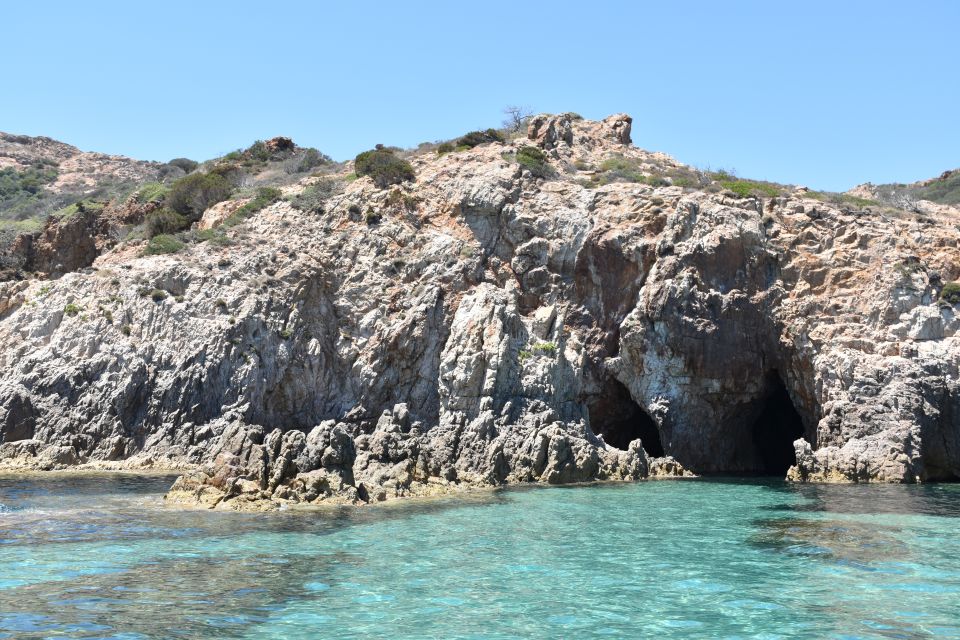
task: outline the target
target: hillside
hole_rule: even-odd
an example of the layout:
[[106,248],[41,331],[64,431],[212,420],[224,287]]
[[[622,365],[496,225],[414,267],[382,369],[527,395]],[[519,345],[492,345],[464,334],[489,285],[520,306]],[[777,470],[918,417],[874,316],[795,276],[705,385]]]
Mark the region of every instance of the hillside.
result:
[[288,143],[269,141],[142,193],[139,231],[101,249],[86,270],[24,270],[0,287],[0,464],[15,468],[178,466],[186,471],[168,495],[169,501],[237,509],[273,508],[283,503],[364,502],[511,483],[631,479],[689,473],[770,473],[800,481],[909,482],[960,478],[960,319],[960,216],[950,207],[918,213],[863,199],[703,172],[632,145],[632,119],[622,114],[596,122],[564,114],[535,116],[525,132],[481,131],[411,151],[378,147],[343,165],[323,160],[306,171],[274,172]]
[[917,212],[921,212],[932,208],[936,209],[936,205],[960,207],[960,168],[942,173],[939,177],[908,184],[899,183],[875,185],[869,183],[857,186],[847,193],[875,200],[886,205]]
[[203,164],[184,158],[174,159],[167,163],[144,162],[123,157],[83,152],[71,146],[48,138],[22,136],[0,133],[0,280],[23,278],[29,273],[54,277],[89,266],[97,256],[124,240],[134,240],[150,234],[143,222],[158,209],[168,189],[189,175],[215,169],[221,172],[230,192],[238,195],[262,185],[276,186],[293,182],[317,167],[333,163],[317,150],[300,148],[287,138],[259,141],[249,148]]
[[154,163],[134,160],[120,156],[83,152],[72,146],[48,138],[23,136],[0,132],[0,227],[28,230],[38,228],[46,216],[83,198],[107,199],[131,190],[139,184],[177,172],[176,168]]

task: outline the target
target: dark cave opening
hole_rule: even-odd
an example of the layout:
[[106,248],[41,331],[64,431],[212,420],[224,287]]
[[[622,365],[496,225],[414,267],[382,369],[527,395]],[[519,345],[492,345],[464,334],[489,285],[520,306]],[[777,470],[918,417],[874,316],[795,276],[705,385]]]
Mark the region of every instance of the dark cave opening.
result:
[[789,468],[797,462],[793,442],[797,439],[803,437],[805,432],[803,422],[792,401],[785,385],[780,376],[774,372],[771,376],[770,388],[765,398],[761,401],[760,410],[751,427],[750,434],[756,457],[757,471],[766,475],[785,476]]
[[640,439],[643,448],[650,457],[661,457],[665,455],[658,427],[652,418],[634,401],[626,387],[617,380],[610,378],[604,384],[603,392],[587,403],[593,432],[602,437],[606,443],[618,449],[626,450],[632,440]]

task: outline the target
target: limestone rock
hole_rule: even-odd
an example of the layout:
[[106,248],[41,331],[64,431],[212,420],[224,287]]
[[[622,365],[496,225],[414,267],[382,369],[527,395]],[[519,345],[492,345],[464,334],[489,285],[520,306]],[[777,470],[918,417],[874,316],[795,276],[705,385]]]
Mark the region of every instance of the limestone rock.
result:
[[[566,114],[533,118],[527,138],[447,154],[412,155],[417,181],[381,190],[368,180],[352,181],[325,201],[322,214],[298,211],[287,201],[276,202],[228,231],[232,245],[197,244],[173,255],[141,256],[121,245],[102,254],[92,269],[65,273],[61,278],[0,284],[0,466],[141,465],[189,468],[168,493],[168,502],[228,509],[366,502],[510,483],[559,483],[686,476],[705,472],[776,472],[798,481],[909,482],[960,478],[960,309],[937,299],[945,283],[960,279],[958,214],[869,211],[831,205],[800,189],[774,198],[746,198],[687,187],[638,183],[586,184],[577,166],[598,167],[615,154],[658,176],[690,169],[665,156],[629,146],[631,119],[621,114],[595,123]],[[544,181],[521,171],[509,153],[531,143],[543,147],[557,177]]]

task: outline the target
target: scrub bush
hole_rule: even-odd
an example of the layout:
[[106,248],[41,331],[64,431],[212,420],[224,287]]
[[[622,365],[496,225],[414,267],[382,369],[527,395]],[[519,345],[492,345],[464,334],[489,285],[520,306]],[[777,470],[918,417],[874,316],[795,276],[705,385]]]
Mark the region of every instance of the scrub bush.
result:
[[411,164],[403,159],[398,157],[391,151],[383,147],[363,152],[357,155],[355,159],[355,171],[358,176],[370,176],[376,185],[381,188],[415,178],[415,173]]

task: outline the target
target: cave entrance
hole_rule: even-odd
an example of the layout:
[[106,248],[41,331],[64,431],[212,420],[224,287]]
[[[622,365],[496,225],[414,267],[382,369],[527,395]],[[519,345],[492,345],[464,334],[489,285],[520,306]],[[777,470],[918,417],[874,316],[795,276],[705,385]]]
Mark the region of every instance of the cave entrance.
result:
[[604,384],[602,392],[587,402],[591,426],[595,434],[602,436],[606,443],[618,449],[626,450],[632,440],[640,439],[644,450],[651,457],[661,457],[665,455],[658,427],[654,421],[633,399],[625,385],[610,377]]
[[759,473],[784,477],[790,467],[797,463],[793,443],[797,439],[803,437],[805,432],[802,418],[795,408],[784,383],[779,374],[773,373],[770,377],[770,386],[767,395],[761,402],[759,412],[751,427],[750,435],[755,453],[756,469]]

